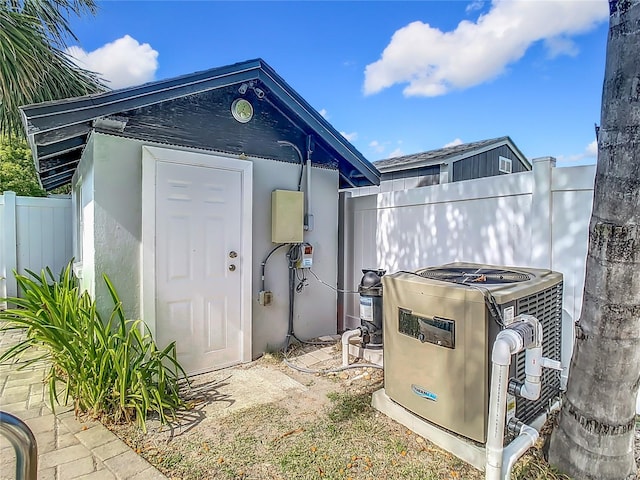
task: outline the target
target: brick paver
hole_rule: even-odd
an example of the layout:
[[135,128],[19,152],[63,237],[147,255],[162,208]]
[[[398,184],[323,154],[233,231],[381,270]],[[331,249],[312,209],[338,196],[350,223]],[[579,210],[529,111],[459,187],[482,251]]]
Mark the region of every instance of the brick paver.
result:
[[[47,365],[43,360],[19,371],[21,362],[29,358],[36,358],[37,352],[25,352],[20,362],[9,364],[0,364],[0,410],[15,415],[27,424],[36,438],[38,450],[38,480],[66,480],[77,479],[98,480],[135,479],[166,480],[165,476],[132,450],[99,422],[90,421],[83,423],[79,422],[69,407],[56,407],[54,415],[48,403],[48,394],[44,381]],[[13,449],[7,440],[0,435],[0,480],[13,480],[15,476],[15,457]],[[21,340],[21,332],[0,332],[0,353]]]

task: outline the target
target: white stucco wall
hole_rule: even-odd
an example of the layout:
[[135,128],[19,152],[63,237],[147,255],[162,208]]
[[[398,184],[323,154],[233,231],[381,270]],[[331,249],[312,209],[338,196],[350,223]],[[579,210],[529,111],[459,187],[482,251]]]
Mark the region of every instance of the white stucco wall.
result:
[[[93,249],[94,265],[83,265],[83,276],[87,279],[92,275],[98,279],[105,273],[110,277],[117,289],[128,316],[138,318],[141,310],[140,279],[142,146],[150,143],[103,134],[94,133],[91,140],[92,150],[86,152],[82,163],[93,164],[94,217],[92,221],[92,238],[85,234],[83,241],[85,263],[88,259],[88,252]],[[288,319],[288,273],[284,247],[272,255],[267,265],[266,287],[274,293],[274,303],[266,308],[257,304],[257,296],[260,286],[260,264],[266,255],[275,245],[271,243],[271,192],[275,189],[296,189],[299,173],[299,165],[260,159],[250,159],[253,163],[253,287],[252,291],[253,309],[253,358],[265,351],[282,347],[286,335]],[[337,242],[338,171],[312,168],[312,205],[315,222],[315,231],[305,233],[304,240],[314,245],[314,270],[319,277],[331,285],[336,285],[338,246]],[[336,332],[336,292],[317,282],[311,275],[308,287],[301,294],[297,294],[294,324],[296,334],[302,339]],[[112,304],[102,281],[98,280],[95,285],[95,296],[104,312],[110,310]],[[182,150],[194,150],[155,144],[161,147]]]
[[[93,138],[90,138],[83,152],[81,160],[72,180],[72,221],[74,268],[80,279],[80,285],[83,290],[87,290],[90,294],[94,296],[96,278],[94,240],[94,164],[93,160],[94,144]],[[82,221],[82,226],[78,225]]]
[[[283,247],[271,256],[266,266],[265,287],[274,293],[274,304],[265,307],[258,304],[257,293],[260,288],[260,264],[275,245],[271,243],[271,192],[276,189],[296,190],[300,170],[299,166],[286,163],[258,159],[254,161],[253,216],[253,236],[254,280],[253,319],[254,355],[266,350],[282,347],[287,332],[288,316],[288,269],[285,255],[287,248]],[[337,219],[338,205],[338,171],[312,168],[311,206],[316,228],[310,232],[305,232],[304,240],[314,246],[313,270],[319,278],[332,285],[336,285],[338,248],[337,237],[338,223]],[[319,283],[311,274],[308,279],[309,286],[295,297],[294,333],[303,339],[336,332],[337,313],[336,308],[336,292]]]
[[140,318],[140,283],[141,209],[141,181],[142,177],[141,154],[141,144],[111,136],[98,134],[94,136],[94,180],[95,200],[94,239],[96,279],[95,297],[102,309],[113,306],[109,294],[101,275],[106,274],[114,284],[130,318]]

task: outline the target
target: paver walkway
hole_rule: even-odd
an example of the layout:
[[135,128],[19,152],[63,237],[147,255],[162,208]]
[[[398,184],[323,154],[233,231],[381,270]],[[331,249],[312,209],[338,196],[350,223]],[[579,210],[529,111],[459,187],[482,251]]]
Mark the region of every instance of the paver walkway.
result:
[[[19,364],[0,364],[0,410],[17,416],[28,425],[36,437],[38,452],[38,480],[66,480],[75,479],[110,480],[114,479],[157,480],[167,479],[164,475],[138,455],[99,422],[89,421],[82,423],[77,420],[71,407],[56,407],[54,416],[48,402],[48,391],[44,382],[47,364],[41,361],[28,368],[18,371]],[[0,434],[0,480],[15,480],[15,457],[12,445]],[[20,332],[0,332],[0,353],[23,338]],[[22,359],[38,356],[37,352],[28,352]]]

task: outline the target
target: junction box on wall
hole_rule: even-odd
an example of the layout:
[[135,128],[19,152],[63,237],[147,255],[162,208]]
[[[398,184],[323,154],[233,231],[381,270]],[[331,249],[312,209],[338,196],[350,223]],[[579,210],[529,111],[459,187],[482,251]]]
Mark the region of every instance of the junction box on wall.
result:
[[300,247],[300,253],[299,257],[296,262],[296,268],[300,269],[307,268],[312,268],[313,264],[313,246],[308,243],[303,243]]
[[271,197],[272,203],[272,242],[280,244],[289,243],[302,243],[304,230],[304,193],[299,191],[278,190],[274,190]]

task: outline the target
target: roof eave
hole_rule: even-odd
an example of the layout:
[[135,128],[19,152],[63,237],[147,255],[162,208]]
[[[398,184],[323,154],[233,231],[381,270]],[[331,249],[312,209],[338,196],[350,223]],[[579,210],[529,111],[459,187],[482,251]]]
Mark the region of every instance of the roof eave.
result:
[[360,171],[365,178],[373,185],[380,185],[380,171],[362,156],[360,152],[342,135],[291,87],[269,66],[263,63],[259,78],[270,89],[278,88],[289,98],[295,103],[288,102],[288,107],[308,124],[310,128],[319,133],[343,158]]
[[39,171],[38,137],[51,132],[53,145],[69,139],[59,133],[68,128],[67,136],[78,136],[72,132],[83,125],[90,127],[95,119],[119,113],[126,110],[148,106],[189,95],[257,79],[261,80],[267,87],[274,91],[277,97],[326,142],[345,161],[357,171],[356,176],[339,168],[342,177],[349,183],[378,185],[380,181],[380,172],[296,92],[268,65],[261,58],[169,79],[93,95],[20,107],[21,114],[38,173]]
[[[240,63],[244,67],[237,71],[224,72],[214,77],[206,77],[203,72],[195,73],[192,81],[180,84],[174,79],[149,83],[140,86],[117,90],[110,92],[43,104],[37,104],[20,107],[28,122],[27,126],[29,130],[35,134],[42,133],[62,127],[91,121],[96,118],[112,115],[127,109],[126,103],[134,104],[131,108],[140,108],[171,100],[191,94],[201,93],[210,90],[258,78],[260,63],[253,61]],[[156,89],[160,85],[166,85],[162,88]],[[183,79],[190,76],[182,76]]]
[[375,166],[381,173],[385,173],[408,170],[430,166],[451,164],[463,159],[467,158],[472,155],[480,154],[507,144],[523,164],[531,170],[532,166],[529,161],[515,145],[509,137],[504,137],[498,141],[491,143],[479,148],[467,150],[450,156],[441,157],[431,160],[426,160],[398,165],[380,166]]

